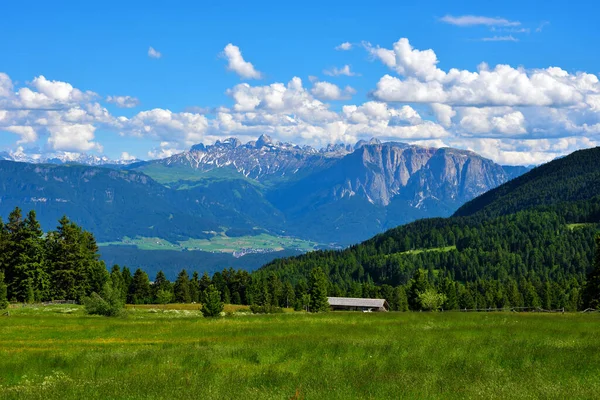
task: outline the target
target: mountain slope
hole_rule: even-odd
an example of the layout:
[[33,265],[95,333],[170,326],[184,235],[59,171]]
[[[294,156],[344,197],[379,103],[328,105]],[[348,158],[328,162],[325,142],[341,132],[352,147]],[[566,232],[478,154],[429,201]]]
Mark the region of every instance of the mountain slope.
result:
[[479,197],[468,202],[456,211],[455,216],[479,215],[492,216],[501,215],[540,205],[551,205],[567,201],[585,200],[600,193],[600,146],[592,149],[577,151],[569,155],[538,167],[526,174],[510,182],[490,191]]
[[[576,304],[579,287],[590,269],[594,249],[593,238],[600,226],[600,189],[597,171],[600,164],[600,152],[597,148],[577,152],[565,158],[546,164],[475,199],[470,203],[472,216],[426,219],[395,228],[342,251],[321,251],[271,262],[255,272],[258,279],[274,272],[283,280],[298,281],[307,277],[310,270],[318,266],[326,271],[335,287],[346,293],[351,290],[357,282],[395,285],[407,285],[419,267],[428,271],[430,281],[438,284],[446,278],[474,285],[474,290],[483,296],[487,293],[484,285],[495,285],[494,294],[501,297],[503,289],[498,288],[518,282],[522,290],[528,290],[525,286],[531,284],[542,294],[546,284],[556,285],[556,291],[565,291]],[[502,304],[502,298],[494,300],[480,300],[485,304]]]

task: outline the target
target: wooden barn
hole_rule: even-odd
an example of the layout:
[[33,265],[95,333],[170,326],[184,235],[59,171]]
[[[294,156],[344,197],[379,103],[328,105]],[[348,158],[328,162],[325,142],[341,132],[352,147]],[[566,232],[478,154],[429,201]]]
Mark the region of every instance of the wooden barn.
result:
[[374,299],[356,298],[334,297],[328,297],[328,301],[330,306],[331,311],[348,311],[379,312],[384,312],[389,311],[389,305],[385,299]]

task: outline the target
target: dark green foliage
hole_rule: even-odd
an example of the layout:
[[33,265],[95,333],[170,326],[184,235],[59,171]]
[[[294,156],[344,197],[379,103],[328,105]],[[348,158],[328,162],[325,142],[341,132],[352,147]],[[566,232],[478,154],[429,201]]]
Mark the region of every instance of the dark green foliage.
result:
[[[189,285],[191,301],[194,303],[198,303],[200,300],[199,301],[200,294],[199,275],[197,271],[194,271]],[[233,304],[241,304],[241,299],[238,292],[236,292],[237,296],[237,302],[233,302]]]
[[44,236],[34,211],[30,211],[24,219],[20,209],[16,208],[10,214],[6,225],[0,219],[0,270],[4,271],[9,299],[17,301],[30,303],[52,299],[81,300],[93,292],[100,293],[108,279],[109,275],[103,262],[99,261],[98,247],[94,238],[89,232],[85,231],[65,217],[60,220],[58,228]]
[[189,285],[189,276],[184,268],[179,274],[174,284],[174,296],[175,302],[180,303],[191,303],[191,297]]
[[57,231],[49,232],[46,242],[48,261],[52,267],[49,272],[52,283],[51,294],[53,298],[62,299],[71,299],[80,300],[88,293],[95,292],[99,294],[108,278],[108,273],[103,262],[99,261],[98,247],[92,235],[84,231],[64,216],[59,222]]
[[8,298],[7,286],[4,279],[5,279],[4,273],[0,271],[0,310],[6,309],[9,305]]
[[461,216],[478,215],[492,217],[514,213],[523,210],[541,206],[553,206],[561,203],[578,201],[591,199],[600,195],[600,147],[577,151],[565,157],[540,166],[523,175],[487,192],[463,205],[454,215]]
[[142,269],[137,269],[134,274],[132,280],[129,290],[129,296],[132,304],[144,304],[151,303],[151,290],[148,275]]
[[584,298],[583,300],[585,307],[600,309],[600,233],[595,239],[596,249],[594,263],[594,267],[592,271],[588,275],[584,293]]
[[171,297],[169,301],[173,298],[173,288],[170,281],[166,278],[165,274],[161,271],[159,271],[156,276],[154,281],[151,286],[152,298],[158,303],[162,305],[164,300],[167,296],[163,293],[161,298],[159,301],[159,292],[171,293]]
[[206,291],[204,295],[206,301],[203,303],[201,311],[205,317],[214,317],[219,316],[222,311],[223,311],[224,305],[221,301],[221,295],[214,285],[210,285]]
[[325,312],[329,311],[329,304],[327,298],[327,294],[328,280],[325,274],[321,268],[317,267],[318,268],[313,268],[310,274],[308,285],[310,298],[309,312]]
[[122,294],[119,287],[113,282],[106,282],[100,294],[93,292],[90,296],[83,299],[83,305],[84,303],[86,313],[105,316],[117,316],[122,313],[124,304],[122,300]]

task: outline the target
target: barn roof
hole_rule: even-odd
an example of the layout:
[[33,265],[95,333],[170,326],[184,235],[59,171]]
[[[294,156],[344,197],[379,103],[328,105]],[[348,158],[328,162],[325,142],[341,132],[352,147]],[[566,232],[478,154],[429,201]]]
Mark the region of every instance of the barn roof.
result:
[[338,306],[361,307],[383,308],[386,304],[386,299],[373,299],[357,298],[335,297],[328,297],[328,301],[331,306]]

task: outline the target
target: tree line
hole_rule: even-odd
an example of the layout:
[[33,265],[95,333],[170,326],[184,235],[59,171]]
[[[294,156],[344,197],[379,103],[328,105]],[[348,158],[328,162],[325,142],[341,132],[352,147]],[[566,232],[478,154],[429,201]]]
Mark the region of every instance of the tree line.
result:
[[0,307],[8,301],[32,302],[56,299],[68,299],[82,302],[94,293],[117,299],[119,304],[209,303],[210,298],[217,309],[219,303],[249,305],[259,312],[270,312],[284,307],[312,311],[327,310],[326,296],[346,297],[385,298],[393,310],[476,309],[515,307],[576,310],[600,305],[600,243],[596,237],[595,258],[593,238],[597,228],[587,225],[570,227],[555,213],[526,211],[482,223],[458,217],[451,225],[445,220],[425,220],[392,230],[360,245],[339,252],[315,252],[292,258],[277,260],[254,273],[230,268],[211,275],[181,270],[173,283],[160,270],[151,282],[146,272],[116,265],[108,272],[98,253],[98,247],[92,234],[63,217],[55,230],[43,234],[32,210],[25,217],[17,207],[4,224],[0,218]]

